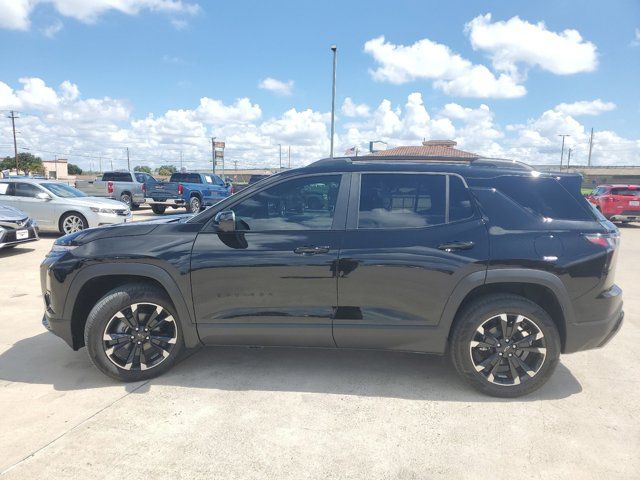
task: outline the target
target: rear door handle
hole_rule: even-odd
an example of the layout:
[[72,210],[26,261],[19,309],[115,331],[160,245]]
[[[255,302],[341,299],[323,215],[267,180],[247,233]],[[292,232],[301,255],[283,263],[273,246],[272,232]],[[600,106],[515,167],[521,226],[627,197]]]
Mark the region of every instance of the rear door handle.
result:
[[455,241],[453,242],[443,243],[438,246],[438,249],[443,250],[449,252],[456,250],[468,250],[474,247],[474,242],[470,241]]
[[302,247],[298,247],[294,249],[294,253],[299,254],[308,255],[312,255],[326,253],[330,251],[330,246],[304,246]]

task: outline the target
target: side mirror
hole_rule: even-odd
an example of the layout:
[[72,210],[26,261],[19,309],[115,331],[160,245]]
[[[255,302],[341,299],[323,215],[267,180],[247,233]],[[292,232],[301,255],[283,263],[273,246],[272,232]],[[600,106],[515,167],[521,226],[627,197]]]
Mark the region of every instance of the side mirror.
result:
[[214,218],[214,224],[220,232],[228,233],[235,231],[236,223],[235,214],[231,209],[226,211],[222,211],[216,214]]
[[40,192],[36,194],[36,198],[42,200],[46,201],[50,201],[52,199],[50,195],[44,192]]

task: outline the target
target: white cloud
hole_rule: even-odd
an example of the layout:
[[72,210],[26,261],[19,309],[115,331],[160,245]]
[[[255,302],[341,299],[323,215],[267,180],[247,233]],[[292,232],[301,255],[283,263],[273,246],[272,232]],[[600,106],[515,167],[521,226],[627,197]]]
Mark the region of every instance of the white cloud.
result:
[[636,47],[640,46],[640,28],[636,28],[634,32],[634,39],[630,42],[630,46],[635,47]]
[[[134,117],[127,101],[108,97],[83,99],[78,85],[67,80],[54,89],[38,78],[21,78],[16,88],[0,81],[0,109],[23,111],[18,122],[18,146],[46,158],[64,156],[88,169],[90,160],[96,168],[98,157],[102,157],[105,168],[113,158],[115,169],[126,166],[124,147],[129,147],[133,165],[144,164],[154,167],[169,163],[177,165],[182,150],[185,168],[202,169],[210,166],[210,138],[215,136],[226,141],[227,166],[236,161],[240,168],[278,166],[278,144],[282,144],[284,165],[290,145],[293,166],[299,166],[328,155],[330,114],[309,109],[290,108],[278,115],[263,120],[260,106],[243,96],[230,104],[207,96],[191,107],[171,109],[160,115],[150,114]],[[412,92],[399,106],[385,98],[365,116],[352,117],[338,124],[335,150],[339,153],[352,146],[358,146],[361,154],[366,153],[370,140],[384,140],[391,146],[420,144],[423,139],[443,138],[456,140],[460,148],[487,156],[513,158],[536,164],[555,164],[559,162],[560,146],[559,132],[569,134],[565,146],[572,149],[572,163],[586,163],[590,127],[573,117],[592,108],[603,110],[604,101],[564,103],[523,122],[502,127],[496,121],[494,113],[487,104],[465,105],[452,102],[438,108],[428,108],[420,92]],[[640,158],[640,140],[625,138],[614,131],[595,131],[593,164],[637,164]],[[0,125],[0,138],[11,138],[11,124],[3,121]],[[12,145],[0,143],[0,155],[11,154]]]
[[351,98],[352,97],[346,97],[341,108],[341,112],[347,117],[366,117],[370,115],[370,107],[366,104],[355,104]]
[[443,90],[446,94],[468,97],[482,97],[507,98],[520,97],[526,93],[526,89],[507,74],[501,74],[498,78],[483,65],[474,65],[470,61],[451,51],[448,46],[425,39],[420,40],[409,46],[395,44],[385,41],[385,37],[381,36],[365,42],[364,51],[372,55],[374,59],[380,66],[370,73],[375,80],[401,84],[416,80],[434,80],[434,86]]
[[572,116],[589,115],[598,115],[602,113],[614,110],[616,108],[616,104],[612,102],[605,102],[600,99],[589,101],[579,101],[571,103],[562,103],[556,106],[554,109]]
[[289,80],[285,82],[276,79],[271,77],[267,77],[258,84],[259,88],[267,90],[272,92],[278,95],[284,96],[288,96],[292,94],[294,84],[294,80]]
[[597,67],[597,50],[595,44],[584,40],[577,30],[567,29],[559,33],[548,30],[543,22],[532,24],[515,16],[506,21],[492,22],[491,14],[478,16],[466,24],[465,30],[468,34],[473,48],[489,53],[495,69],[501,71],[514,72],[517,68],[517,64],[522,63],[531,66],[537,66],[554,74],[563,75],[594,71]]
[[55,19],[52,23],[43,29],[42,32],[45,36],[49,38],[53,38],[62,30],[63,26],[63,24],[59,19]]
[[156,12],[163,12],[180,15],[195,15],[201,10],[198,4],[180,0],[37,0],[0,0],[0,28],[20,30],[28,30],[30,26],[30,18],[34,10],[41,4],[50,4],[60,15],[88,23],[93,23],[103,14],[111,10],[130,15],[136,15],[144,10]]

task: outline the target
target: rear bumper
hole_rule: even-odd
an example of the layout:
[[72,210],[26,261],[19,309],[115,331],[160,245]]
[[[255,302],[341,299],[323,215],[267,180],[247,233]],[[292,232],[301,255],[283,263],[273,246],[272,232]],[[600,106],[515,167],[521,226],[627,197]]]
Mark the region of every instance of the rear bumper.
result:
[[[567,353],[603,347],[618,333],[621,328],[624,317],[623,304],[621,296],[621,290],[615,285],[611,290],[607,291],[608,296],[601,296],[600,300],[608,303],[608,313],[604,319],[595,321],[567,323],[566,328],[566,338],[565,347],[562,353]],[[597,310],[596,306],[593,310]]]
[[161,200],[155,200],[152,198],[144,198],[146,204],[153,205],[178,206],[184,206],[186,202],[182,199],[172,198]]
[[633,222],[640,221],[640,212],[636,213],[638,214],[618,214],[609,216],[609,220],[614,221]]

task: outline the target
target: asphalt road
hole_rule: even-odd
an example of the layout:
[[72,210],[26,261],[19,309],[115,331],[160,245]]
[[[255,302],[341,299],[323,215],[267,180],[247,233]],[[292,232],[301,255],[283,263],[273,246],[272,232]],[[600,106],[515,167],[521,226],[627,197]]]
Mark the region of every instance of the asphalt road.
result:
[[[40,325],[43,310],[37,268],[55,236],[0,254],[0,470],[6,478],[72,478],[113,479],[128,474],[136,477],[229,479],[378,478],[403,479],[426,478],[637,478],[640,467],[640,370],[637,366],[640,341],[640,228],[623,228],[617,280],[625,291],[626,323],[617,337],[603,349],[564,356],[556,373],[546,386],[529,397],[503,401],[480,395],[461,382],[445,358],[385,352],[284,349],[205,348],[194,352],[163,377],[148,382],[124,385],[108,379],[92,367],[84,350],[74,352]],[[136,213],[136,217],[152,216],[148,210]]]

